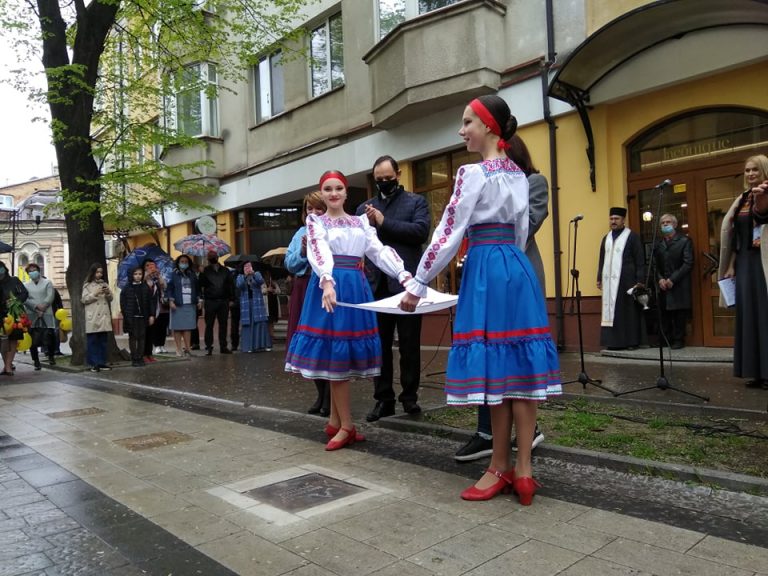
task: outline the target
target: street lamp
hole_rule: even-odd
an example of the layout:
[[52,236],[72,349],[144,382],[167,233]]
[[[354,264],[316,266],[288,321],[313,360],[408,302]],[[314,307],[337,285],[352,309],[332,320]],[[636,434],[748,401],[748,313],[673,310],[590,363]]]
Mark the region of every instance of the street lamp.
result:
[[[15,255],[17,234],[26,235],[31,235],[37,232],[39,228],[42,218],[41,211],[47,206],[40,202],[33,202],[22,207],[22,209],[0,210],[1,213],[6,215],[7,223],[4,228],[0,228],[0,232],[11,231],[11,274],[15,273]],[[30,209],[34,215],[34,220],[23,220],[21,217],[21,211]]]

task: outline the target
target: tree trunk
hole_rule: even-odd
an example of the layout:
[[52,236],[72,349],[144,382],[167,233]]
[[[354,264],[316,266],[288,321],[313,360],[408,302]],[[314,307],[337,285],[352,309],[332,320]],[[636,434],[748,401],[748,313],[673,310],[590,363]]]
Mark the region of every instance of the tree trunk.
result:
[[[98,168],[93,157],[90,131],[94,107],[94,96],[100,58],[104,48],[106,38],[114,24],[121,1],[106,2],[95,0],[86,7],[82,0],[75,0],[74,5],[77,12],[77,25],[70,65],[66,26],[57,0],[37,0],[38,16],[43,38],[43,63],[46,73],[55,146],[63,195],[70,258],[66,278],[71,297],[73,327],[71,337],[72,365],[83,365],[85,357],[85,324],[84,309],[81,301],[82,287],[91,263],[100,263],[106,273],[103,224],[99,208],[101,193]],[[68,210],[69,201],[86,209],[82,214]],[[113,338],[109,350],[116,349]]]

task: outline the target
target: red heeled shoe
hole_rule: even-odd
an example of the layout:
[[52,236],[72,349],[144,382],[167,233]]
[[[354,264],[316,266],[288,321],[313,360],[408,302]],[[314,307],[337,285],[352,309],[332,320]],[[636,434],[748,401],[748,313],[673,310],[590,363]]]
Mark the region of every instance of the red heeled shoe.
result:
[[[495,469],[489,468],[485,471],[492,474],[498,478],[497,482],[484,489],[479,489],[474,485],[467,489],[461,493],[461,498],[470,501],[483,501],[488,500],[494,497],[499,493],[509,493],[512,488],[507,475],[511,472],[503,473]],[[514,470],[511,470],[512,476],[514,476]]]
[[[330,440],[332,438],[340,431],[341,427],[336,427],[328,423],[325,428],[325,433]],[[355,442],[361,442],[365,440],[365,436],[357,432],[356,433]]]
[[[353,445],[357,441],[365,440],[362,435],[358,435],[355,428],[348,429],[342,428],[339,430],[347,433],[346,439],[338,440],[330,439],[326,445],[325,450],[328,451],[332,451],[340,449],[344,447]],[[361,437],[361,440],[357,439]]]
[[537,488],[541,488],[541,483],[530,477],[519,477],[514,480],[513,487],[518,496],[520,504],[524,506],[530,506]]

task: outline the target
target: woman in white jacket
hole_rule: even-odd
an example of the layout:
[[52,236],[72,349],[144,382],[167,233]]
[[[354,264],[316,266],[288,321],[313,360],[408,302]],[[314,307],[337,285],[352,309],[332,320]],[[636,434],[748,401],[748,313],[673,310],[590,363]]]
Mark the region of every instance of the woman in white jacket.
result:
[[112,321],[110,305],[113,295],[108,285],[104,280],[104,274],[102,266],[95,262],[90,268],[88,275],[83,286],[81,301],[85,309],[87,345],[87,361],[92,372],[98,372],[102,370],[111,370],[107,364],[107,345],[108,335],[112,330]]

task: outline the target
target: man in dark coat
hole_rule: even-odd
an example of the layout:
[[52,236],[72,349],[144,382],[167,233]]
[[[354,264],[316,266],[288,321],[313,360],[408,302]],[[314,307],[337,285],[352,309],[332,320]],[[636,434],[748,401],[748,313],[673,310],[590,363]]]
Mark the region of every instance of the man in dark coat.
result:
[[662,238],[655,247],[654,258],[656,266],[656,277],[659,288],[659,301],[663,315],[663,329],[672,349],[681,349],[685,346],[686,326],[691,306],[691,284],[690,275],[694,260],[692,242],[689,237],[677,233],[678,221],[674,215],[664,214],[660,220]]
[[[405,191],[398,181],[400,171],[396,160],[388,156],[382,156],[374,162],[373,173],[378,195],[362,204],[357,209],[357,215],[366,215],[382,243],[391,247],[401,256],[406,270],[414,275],[422,254],[422,244],[428,240],[430,225],[428,204],[423,196]],[[377,314],[379,333],[382,346],[382,360],[381,375],[374,379],[374,396],[376,403],[366,417],[367,421],[372,422],[395,413],[395,393],[393,387],[393,355],[392,350],[395,327],[399,338],[401,392],[399,399],[406,413],[415,414],[421,410],[417,402],[421,368],[420,355],[421,315],[403,315]],[[366,259],[366,273],[376,300],[400,293],[404,290],[397,281],[384,274]]]
[[643,340],[642,335],[643,325],[640,306],[628,292],[632,287],[643,287],[645,280],[645,258],[641,239],[638,234],[625,227],[626,208],[614,207],[610,211],[610,231],[603,239],[601,243],[597,283],[598,289],[602,290],[601,345],[613,350],[637,348]]
[[199,286],[204,306],[205,332],[204,339],[206,350],[206,355],[211,355],[213,348],[213,333],[214,323],[218,322],[218,332],[220,352],[224,354],[230,354],[231,350],[227,347],[229,308],[234,305],[234,291],[231,276],[228,270],[219,263],[218,254],[214,251],[210,251],[207,256],[208,264],[199,275]]

